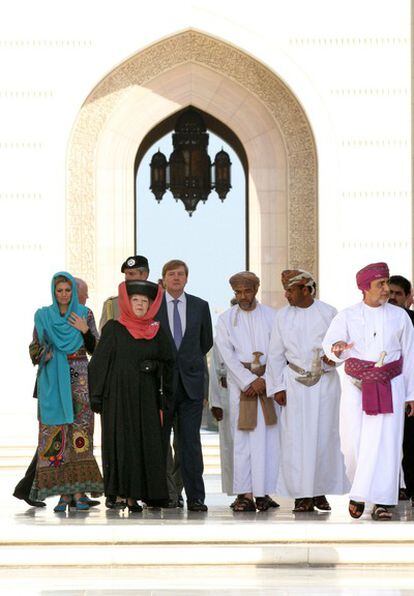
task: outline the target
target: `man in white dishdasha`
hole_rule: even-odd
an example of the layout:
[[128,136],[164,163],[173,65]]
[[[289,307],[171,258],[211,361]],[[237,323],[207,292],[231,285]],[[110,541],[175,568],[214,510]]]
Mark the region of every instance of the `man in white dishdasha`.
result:
[[345,361],[345,375],[343,387],[343,427],[347,429],[351,440],[349,453],[345,453],[348,475],[352,482],[350,493],[349,512],[353,518],[359,518],[363,513],[366,501],[374,504],[371,515],[374,520],[385,521],[393,518],[389,507],[398,504],[399,482],[404,423],[404,409],[411,417],[414,413],[414,333],[412,324],[404,309],[387,303],[389,295],[389,272],[387,264],[382,262],[368,265],[359,271],[356,276],[357,287],[363,292],[363,301],[340,312],[332,321],[323,342],[325,353],[338,362]]
[[316,284],[310,273],[299,269],[282,271],[282,281],[288,305],[277,311],[269,348],[267,367],[267,395],[275,394],[275,399],[281,407],[279,432],[280,438],[280,464],[277,488],[278,494],[295,498],[294,513],[312,512],[316,508],[323,511],[330,511],[330,506],[326,494],[345,494],[350,486],[345,473],[344,457],[341,451],[339,429],[340,381],[333,362],[322,353],[322,341],[331,321],[337,312],[335,308],[315,298]]
[[273,398],[266,397],[266,363],[271,330],[276,310],[258,303],[256,296],[261,281],[253,272],[241,272],[232,276],[229,281],[238,303],[219,317],[217,325],[216,345],[226,366],[230,405],[230,422],[234,445],[234,463],[233,490],[237,497],[233,505],[233,512],[254,511],[264,511],[272,506],[267,495],[275,492],[277,476],[278,442],[278,432],[276,410]]

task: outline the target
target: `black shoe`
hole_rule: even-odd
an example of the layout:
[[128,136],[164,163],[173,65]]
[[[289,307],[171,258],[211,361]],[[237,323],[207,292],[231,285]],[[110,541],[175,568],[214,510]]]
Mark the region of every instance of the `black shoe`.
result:
[[117,510],[122,510],[122,511],[127,507],[127,503],[126,499],[117,500],[119,499],[117,499],[114,504],[113,508]]
[[112,496],[107,496],[105,500],[105,506],[109,509],[115,509],[116,507],[116,497]]
[[46,503],[42,501],[33,500],[28,497],[27,497],[22,494],[17,493],[19,492],[14,492],[13,495],[17,499],[25,501],[29,506],[34,507],[45,507]]
[[128,504],[127,502],[127,508],[130,513],[139,513],[143,511],[143,507],[136,502],[132,504]]
[[184,501],[182,496],[181,495],[178,497],[177,504],[179,508],[183,508],[184,506]]
[[171,500],[166,501],[163,503],[161,505],[162,508],[166,508],[171,509],[180,507],[179,506],[178,502],[179,501],[170,499]]
[[86,497],[86,501],[90,508],[91,507],[98,506],[102,503],[98,500],[95,500],[88,497]]
[[24,500],[29,506],[34,507],[39,507],[37,508],[45,507],[46,505],[46,503],[42,501],[33,500],[29,498],[25,498],[21,500]]
[[197,499],[192,501],[187,501],[187,510],[195,512],[207,512],[208,508],[201,500]]

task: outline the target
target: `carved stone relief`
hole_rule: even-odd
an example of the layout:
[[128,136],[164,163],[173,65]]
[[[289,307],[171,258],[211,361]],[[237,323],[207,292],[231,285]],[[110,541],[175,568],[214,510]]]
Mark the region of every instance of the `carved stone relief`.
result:
[[134,55],[115,69],[99,83],[86,100],[79,114],[69,143],[68,162],[67,206],[67,265],[69,270],[75,270],[89,281],[92,292],[95,285],[96,244],[94,178],[96,149],[100,134],[125,93],[133,86],[144,86],[161,74],[181,64],[197,63],[220,74],[237,83],[260,101],[272,116],[283,137],[287,153],[288,175],[287,201],[288,207],[288,259],[287,266],[304,268],[317,274],[317,163],[314,139],[309,123],[302,108],[290,90],[269,68],[233,46],[193,30],[189,30],[156,43]]

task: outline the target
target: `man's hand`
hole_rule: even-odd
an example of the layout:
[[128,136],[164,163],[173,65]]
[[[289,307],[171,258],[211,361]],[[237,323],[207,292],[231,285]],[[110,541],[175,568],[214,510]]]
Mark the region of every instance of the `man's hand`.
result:
[[216,407],[212,407],[211,410],[211,412],[216,421],[219,422],[223,419],[223,412],[222,408]]
[[413,417],[414,415],[414,401],[409,401],[407,402],[406,403],[406,412],[408,417]]
[[275,392],[274,399],[280,406],[285,406],[287,402],[286,391],[283,390],[276,393]]
[[250,386],[246,389],[245,394],[249,397],[254,397],[257,395],[261,395],[265,393],[266,391],[266,384],[263,378],[259,377],[252,382]]
[[332,345],[331,351],[336,355],[334,356],[340,357],[341,355],[344,351],[352,348],[354,344],[353,343],[349,343],[349,344],[344,341],[339,341]]

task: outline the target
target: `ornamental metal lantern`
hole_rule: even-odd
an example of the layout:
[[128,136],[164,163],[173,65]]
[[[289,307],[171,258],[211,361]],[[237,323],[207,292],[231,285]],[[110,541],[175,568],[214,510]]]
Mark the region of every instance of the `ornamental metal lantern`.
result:
[[150,166],[151,170],[151,183],[150,188],[156,197],[157,201],[161,200],[166,191],[166,179],[167,161],[164,155],[159,151],[153,155]]
[[[205,202],[214,188],[217,192],[222,202],[231,188],[230,177],[231,162],[228,154],[223,149],[217,154],[213,166],[207,150],[209,138],[204,120],[200,112],[190,107],[178,117],[172,139],[174,149],[168,162],[163,154],[159,151],[153,155],[150,166],[151,170],[151,184],[150,188],[158,202],[160,202],[166,190],[170,189],[176,201],[181,200],[190,216],[193,214],[200,200]],[[214,182],[212,182],[212,170],[214,166]]]
[[231,187],[231,179],[230,175],[231,169],[231,164],[229,156],[224,150],[221,150],[216,156],[214,165],[215,169],[215,189],[218,195],[222,201],[224,200]]

